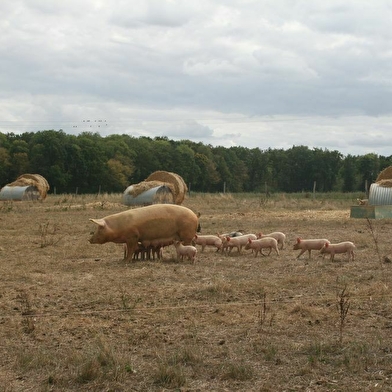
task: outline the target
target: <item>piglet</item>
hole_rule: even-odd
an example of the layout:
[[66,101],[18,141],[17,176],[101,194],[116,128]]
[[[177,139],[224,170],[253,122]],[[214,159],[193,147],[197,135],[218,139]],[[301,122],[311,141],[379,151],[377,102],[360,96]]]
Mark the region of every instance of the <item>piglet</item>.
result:
[[311,251],[314,250],[321,250],[321,249],[326,243],[330,243],[330,241],[326,239],[305,239],[297,238],[297,242],[293,245],[293,250],[297,250],[301,249],[301,251],[296,258],[298,259],[301,255],[307,251],[308,251],[309,255],[309,260],[311,257]]
[[335,254],[347,253],[349,262],[350,260],[354,261],[354,251],[356,248],[353,242],[347,241],[346,242],[342,242],[334,244],[328,243],[324,244],[320,251],[321,254],[329,253],[330,255],[330,260],[333,261],[334,259]]
[[246,234],[236,237],[231,237],[227,236],[224,241],[222,246],[228,248],[228,253],[230,254],[232,249],[235,247],[238,251],[240,253],[242,249],[247,243],[249,238],[252,240],[258,239],[256,238],[258,237],[254,234]]
[[219,237],[215,235],[197,235],[197,233],[193,239],[194,246],[195,245],[201,245],[202,249],[203,252],[206,246],[209,246],[216,247],[217,252],[221,249],[222,245],[222,239]]
[[269,252],[268,254],[269,256],[273,248],[276,252],[279,257],[278,243],[276,239],[271,237],[263,237],[265,238],[255,239],[257,240],[248,239],[248,241],[246,245],[245,246],[245,250],[251,249],[255,252],[255,258],[260,250],[261,255],[264,255],[262,249],[267,248],[269,248]]
[[286,236],[284,233],[280,232],[273,232],[268,234],[258,233],[257,236],[258,239],[266,237],[270,237],[275,238],[280,246],[280,249],[284,249],[284,247]]
[[177,256],[177,260],[181,259],[182,260],[183,260],[185,255],[189,260],[190,260],[194,262],[196,261],[197,250],[195,246],[189,245],[183,245],[180,241],[176,241],[175,240],[174,245],[176,249]]

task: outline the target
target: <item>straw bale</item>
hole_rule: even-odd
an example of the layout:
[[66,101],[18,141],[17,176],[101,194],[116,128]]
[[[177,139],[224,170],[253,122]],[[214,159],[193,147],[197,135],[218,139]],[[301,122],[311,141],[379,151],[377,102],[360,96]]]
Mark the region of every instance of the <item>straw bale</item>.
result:
[[130,188],[129,193],[132,197],[136,197],[146,191],[152,188],[165,185],[170,189],[174,196],[175,193],[173,184],[169,184],[161,181],[143,181],[137,184],[133,184],[131,190]]
[[156,171],[149,176],[145,181],[159,181],[164,182],[168,187],[171,183],[174,188],[174,202],[179,205],[183,202],[186,193],[188,189],[182,177],[177,174],[172,172],[162,171]]
[[376,183],[378,183],[383,180],[392,180],[392,166],[389,166],[380,172],[376,180]]
[[38,174],[28,174],[28,173],[20,176],[13,182],[9,184],[6,185],[11,186],[35,186],[38,190],[40,194],[40,197],[42,200],[46,198],[48,190],[50,189],[50,187],[46,179],[42,176]]
[[378,180],[377,185],[378,185],[382,187],[392,187],[392,179],[384,179],[379,181]]

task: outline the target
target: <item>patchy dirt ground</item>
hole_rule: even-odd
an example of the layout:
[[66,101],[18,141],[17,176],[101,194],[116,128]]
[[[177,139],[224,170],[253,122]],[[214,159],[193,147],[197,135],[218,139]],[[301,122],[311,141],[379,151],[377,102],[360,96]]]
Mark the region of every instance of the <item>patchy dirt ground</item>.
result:
[[[286,246],[279,256],[255,257],[246,251],[225,255],[209,249],[199,253],[197,264],[174,260],[174,247],[165,248],[163,261],[140,261],[124,265],[122,247],[114,244],[92,245],[87,242],[94,225],[87,219],[101,217],[127,209],[118,202],[120,195],[96,197],[49,196],[43,203],[3,203],[0,207],[0,391],[313,391],[392,391],[392,318],[390,244],[391,220],[368,221],[361,219],[350,219],[350,202],[337,201],[297,200],[286,197],[266,200],[226,195],[197,195],[186,199],[184,205],[201,213],[202,235],[241,229],[248,232],[283,231],[287,236]],[[314,253],[310,261],[305,253],[298,261],[291,247],[298,236],[305,238],[326,237],[333,242],[352,241],[357,245],[355,262],[346,262],[346,255],[338,255],[333,262]]]

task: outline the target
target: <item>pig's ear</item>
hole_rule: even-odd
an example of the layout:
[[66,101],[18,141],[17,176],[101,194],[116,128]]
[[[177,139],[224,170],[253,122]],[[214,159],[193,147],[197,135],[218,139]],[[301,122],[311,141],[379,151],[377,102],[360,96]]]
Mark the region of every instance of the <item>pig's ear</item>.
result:
[[325,247],[328,247],[330,245],[327,243],[325,243]]
[[88,219],[91,221],[102,227],[104,227],[106,224],[105,220],[103,219]]
[[300,243],[301,241],[301,239],[299,238],[297,238],[297,243]]

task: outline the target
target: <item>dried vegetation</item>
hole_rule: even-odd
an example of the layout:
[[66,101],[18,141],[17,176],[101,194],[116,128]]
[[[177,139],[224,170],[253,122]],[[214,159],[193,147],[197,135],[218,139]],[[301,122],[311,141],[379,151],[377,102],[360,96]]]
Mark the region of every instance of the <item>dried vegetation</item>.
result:
[[[124,265],[122,247],[114,244],[92,245],[87,241],[93,228],[89,220],[125,210],[120,195],[80,196],[48,196],[44,202],[8,202],[0,205],[1,236],[0,241],[0,391],[208,391],[369,391],[388,390],[392,382],[392,316],[391,263],[382,262],[390,259],[391,220],[370,221],[349,218],[350,206],[356,199],[324,199],[279,195],[267,199],[254,195],[199,195],[185,198],[183,205],[201,213],[202,234],[210,234],[238,230],[249,232],[283,231],[287,236],[287,244],[280,256],[254,257],[249,253],[222,255],[213,249],[199,250],[197,263],[175,261],[175,247],[165,248],[163,261],[140,261]],[[291,244],[299,237],[327,237],[333,242],[348,240],[357,244],[356,260],[348,263],[345,255],[337,255],[334,262],[315,253],[310,261],[304,256],[297,260]]]

